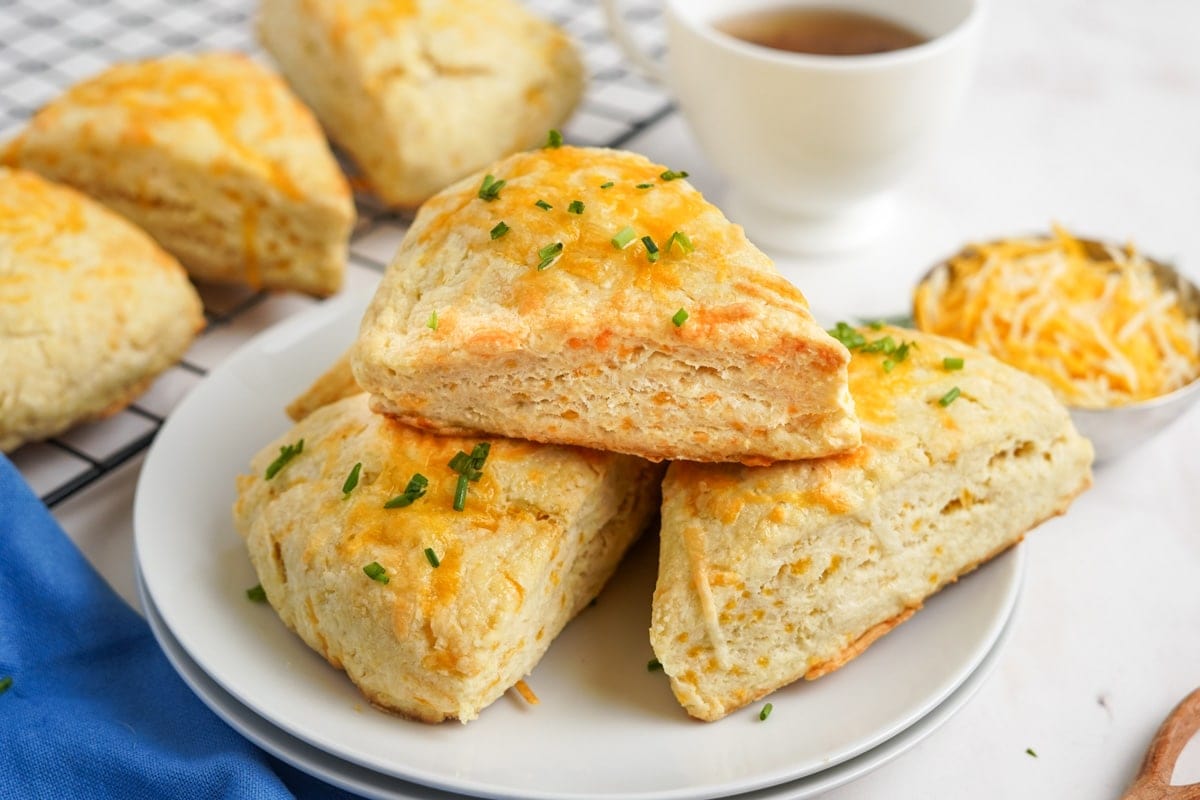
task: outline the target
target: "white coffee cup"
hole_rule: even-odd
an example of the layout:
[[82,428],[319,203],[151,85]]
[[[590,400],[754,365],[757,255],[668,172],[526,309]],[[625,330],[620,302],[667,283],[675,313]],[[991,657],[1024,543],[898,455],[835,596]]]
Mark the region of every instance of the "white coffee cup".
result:
[[[892,218],[897,183],[937,146],[967,88],[979,39],[981,0],[663,0],[667,37],[666,68],[642,53],[620,17],[620,0],[604,0],[611,30],[631,59],[671,90],[705,154],[730,182],[730,193],[722,204],[729,217],[744,226],[751,239],[766,247],[794,253],[829,252],[854,248],[883,232]],[[912,47],[869,55],[816,55],[779,50],[745,42],[717,29],[717,22],[758,9],[806,5],[863,12],[896,22],[923,36],[925,41]]]

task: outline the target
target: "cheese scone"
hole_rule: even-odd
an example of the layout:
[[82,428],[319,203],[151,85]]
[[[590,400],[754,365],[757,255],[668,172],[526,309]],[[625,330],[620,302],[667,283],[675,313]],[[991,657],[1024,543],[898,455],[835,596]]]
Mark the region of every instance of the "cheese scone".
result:
[[181,55],[117,65],[75,86],[40,110],[0,156],[5,163],[25,168],[73,186],[110,206],[148,231],[198,279],[327,295],[340,289],[345,269],[347,243],[355,215],[349,188],[314,117],[278,78],[242,55],[217,54]]
[[11,451],[23,443],[53,436],[80,422],[104,417],[125,407],[163,371],[183,355],[204,323],[200,300],[180,264],[129,222],[74,190],[51,183],[34,174],[0,167],[0,451]]
[[841,329],[854,349],[849,376],[865,440],[860,448],[835,457],[759,468],[673,463],[664,481],[660,565],[653,603],[651,641],[679,702],[695,718],[713,721],[801,677],[816,678],[842,666],[921,607],[926,597],[1021,540],[1029,529],[1066,509],[1074,497],[1090,485],[1091,444],[1076,432],[1066,410],[1040,381],[959,342],[904,329]]
[[297,93],[312,107],[331,138],[353,157],[373,191],[390,207],[414,208],[440,189],[497,159],[540,141],[571,114],[584,89],[584,72],[580,57],[566,35],[513,0],[263,0],[260,5],[259,37]]
[[[439,437],[373,414],[362,394],[319,408],[252,459],[250,474],[239,476],[234,516],[268,600],[288,627],[349,677],[373,704],[428,723],[454,718],[466,723],[532,670],[561,629],[596,596],[627,548],[657,512],[661,469],[628,456],[509,440]],[[460,510],[454,510],[460,482],[465,487]]]
[[679,174],[628,152],[563,146],[519,153],[441,192],[424,205],[402,243],[364,317],[352,358],[358,384],[374,395],[375,409],[415,425],[444,432],[487,431],[512,437],[625,452],[648,458],[761,463],[834,454],[859,444],[859,431],[847,385],[848,351],[814,322],[803,294],[776,272],[771,261]]

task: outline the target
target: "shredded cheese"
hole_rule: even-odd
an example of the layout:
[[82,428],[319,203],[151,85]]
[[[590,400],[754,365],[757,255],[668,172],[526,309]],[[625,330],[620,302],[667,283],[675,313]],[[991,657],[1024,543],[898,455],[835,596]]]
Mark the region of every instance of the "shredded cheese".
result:
[[532,705],[538,705],[540,700],[524,680],[518,680],[514,686],[515,689],[527,704]]
[[917,287],[913,313],[918,328],[968,342],[1046,381],[1064,402],[1078,407],[1095,408],[1123,405],[1163,395],[1189,383],[1200,375],[1200,322],[1184,313],[1175,290],[1158,285],[1151,263],[1132,247],[1098,249],[1058,227],[1050,238],[1006,240],[970,246]]

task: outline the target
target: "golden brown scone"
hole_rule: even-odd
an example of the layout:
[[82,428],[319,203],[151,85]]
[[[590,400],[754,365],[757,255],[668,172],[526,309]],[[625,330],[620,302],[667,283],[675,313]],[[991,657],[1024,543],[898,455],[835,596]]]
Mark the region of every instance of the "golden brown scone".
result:
[[[250,474],[239,476],[234,516],[268,599],[286,624],[335,666],[343,669],[373,704],[423,721],[470,720],[533,669],[561,628],[598,593],[629,545],[657,511],[660,468],[627,456],[508,440],[438,437],[371,413],[364,394],[321,407],[253,458]],[[470,483],[462,511],[453,510],[458,474],[447,465],[459,450],[472,455],[480,440],[491,443],[478,480]],[[427,493],[406,507],[385,509],[385,502],[404,494],[415,472],[428,479]],[[302,449],[269,480],[264,476],[283,448],[303,441]],[[346,480],[360,462],[357,484],[345,495]],[[377,581],[363,570],[374,563],[385,570]]]
[[27,129],[7,146],[2,161],[71,185],[101,201],[145,228],[198,279],[327,295],[341,288],[354,212],[349,189],[314,118],[280,79],[242,55],[180,55],[115,66],[67,91],[36,114]]
[[182,356],[203,324],[201,302],[180,265],[140,230],[107,209],[70,189],[50,183],[34,174],[0,167],[0,451],[12,451],[22,443],[51,437],[77,423],[116,413],[148,386],[152,379]]
[[513,0],[263,0],[258,35],[298,94],[313,108],[332,139],[355,159],[375,193],[389,206],[414,208],[443,187],[499,158],[544,140],[549,129],[559,126],[575,108],[585,85],[580,57],[566,35]]
[[[659,579],[653,602],[651,642],[679,701],[691,716],[713,721],[803,676],[812,679],[843,665],[921,606],[926,597],[1022,539],[1027,530],[1066,509],[1073,498],[1090,485],[1091,445],[1074,430],[1067,412],[1041,382],[961,343],[905,329],[860,330],[868,341],[913,342],[902,361],[899,353],[854,351],[849,377],[863,429],[864,445],[849,453],[824,459],[751,468],[728,465],[672,464],[664,481]],[[962,369],[947,368],[944,358],[962,358]]]
[[[775,272],[772,262],[691,185],[641,156],[613,150],[561,147],[521,153],[492,166],[488,174],[505,183],[494,200],[480,198],[483,175],[466,178],[424,204],[365,314],[353,355],[355,377],[374,397],[375,409],[421,427],[442,431],[482,430],[514,437],[631,453],[645,458],[756,462],[811,457],[843,451],[860,443],[846,380],[847,350],[814,322],[803,294]],[[649,237],[658,253],[654,261],[642,237]]]
[[354,378],[351,368],[350,351],[346,350],[330,368],[316,379],[310,387],[288,404],[285,410],[290,419],[297,422],[319,408],[342,399],[362,392]]

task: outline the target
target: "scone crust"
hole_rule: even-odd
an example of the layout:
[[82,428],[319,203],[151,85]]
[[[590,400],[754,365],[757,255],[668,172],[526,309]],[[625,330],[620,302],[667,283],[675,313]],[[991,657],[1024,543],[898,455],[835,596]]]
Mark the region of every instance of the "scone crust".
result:
[[[714,720],[801,677],[818,677],[848,662],[909,616],[933,593],[1019,541],[1031,527],[1063,511],[1091,483],[1092,446],[1075,431],[1067,412],[1041,382],[961,343],[907,329],[862,330],[869,341],[891,335],[895,343],[912,342],[906,359],[884,370],[885,353],[854,352],[849,379],[863,429],[864,445],[845,455],[757,468],[673,463],[664,482],[662,551],[650,638],[676,695],[691,716]],[[944,358],[962,358],[962,370],[946,369]],[[956,387],[959,394],[947,404],[942,401]]]
[[576,106],[584,88],[584,68],[577,50],[563,32],[512,0],[413,0],[406,2],[319,0],[265,0],[261,5],[258,32],[261,40],[296,90],[314,110],[332,139],[354,158],[374,192],[390,207],[413,208],[447,185],[501,157],[544,141],[548,129],[561,126]]
[[242,54],[209,53],[196,55],[181,54],[116,65],[76,85],[41,109],[3,152],[3,163],[26,168],[86,192],[138,223],[181,260],[195,278],[327,295],[340,288],[345,266],[345,250],[355,214],[349,188],[314,117],[281,79]]
[[[494,438],[479,481],[470,483],[463,511],[452,510],[457,476],[447,465],[457,451],[470,452],[479,439],[436,437],[371,413],[364,394],[321,407],[254,457],[250,473],[239,477],[234,517],[268,598],[284,622],[349,677],[374,704],[421,721],[470,720],[532,669],[563,626],[596,595],[629,545],[656,511],[661,471],[649,463],[625,456]],[[427,493],[407,507],[386,509],[384,503],[401,494],[416,471],[428,478]],[[263,475],[285,446],[303,439],[303,449],[270,480]],[[387,571],[387,584],[370,579],[363,567],[376,561]],[[345,480],[359,462],[358,484],[344,493]],[[437,556],[434,567],[425,549]]]
[[[505,186],[491,202],[480,197],[483,173],[463,180],[431,199],[418,214],[365,314],[352,359],[357,380],[374,395],[376,409],[434,431],[489,430],[511,436],[615,450],[653,459],[766,461],[838,453],[860,442],[846,381],[847,350],[814,322],[803,294],[778,274],[770,260],[692,186],[642,156],[614,150],[562,147],[516,154],[488,169]],[[636,233],[625,248],[614,247],[613,238],[627,226]],[[561,256],[545,264],[539,252],[561,243]],[[660,251],[653,262],[641,237],[649,237]],[[509,230],[493,235],[501,221]]]
[[77,423],[114,413],[127,405],[160,373],[182,356],[203,324],[201,301],[180,265],[133,225],[75,191],[51,183],[31,173],[0,167],[0,451],[11,451],[23,443],[52,437]]

